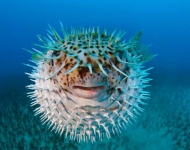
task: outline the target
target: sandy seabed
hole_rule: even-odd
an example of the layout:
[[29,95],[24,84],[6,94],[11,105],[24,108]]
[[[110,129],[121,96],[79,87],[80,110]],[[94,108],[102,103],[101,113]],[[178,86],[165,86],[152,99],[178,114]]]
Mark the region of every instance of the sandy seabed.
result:
[[180,81],[168,80],[152,82],[152,86],[147,89],[151,92],[151,97],[145,109],[144,113],[140,116],[138,116],[137,122],[133,122],[133,124],[128,126],[127,130],[123,130],[123,133],[119,136],[115,136],[112,138],[103,142],[89,143],[79,143],[67,140],[62,136],[50,131],[46,125],[42,125],[38,117],[34,116],[33,110],[30,106],[30,100],[26,94],[27,90],[22,86],[5,87],[1,86],[0,91],[0,148],[4,150],[76,150],[78,149],[91,150],[101,149],[106,150],[190,150],[190,82],[184,82],[184,84],[178,84],[182,79],[178,80]]

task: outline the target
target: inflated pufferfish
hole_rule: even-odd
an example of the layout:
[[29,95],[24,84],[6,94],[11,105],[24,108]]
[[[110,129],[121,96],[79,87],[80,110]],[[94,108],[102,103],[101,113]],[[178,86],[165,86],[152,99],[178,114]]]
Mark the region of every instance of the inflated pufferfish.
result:
[[121,43],[121,39],[125,33],[121,31],[110,34],[105,30],[101,31],[97,28],[91,28],[87,29],[81,28],[77,29],[73,28],[70,33],[62,27],[61,23],[61,29],[64,37],[62,38],[51,26],[48,32],[48,38],[44,37],[38,36],[39,40],[43,43],[43,46],[37,45],[46,50],[43,52],[33,48],[34,51],[28,51],[34,54],[31,61],[37,65],[35,66],[26,64],[34,69],[32,73],[27,73],[30,77],[34,84],[27,86],[28,88],[34,90],[28,94],[33,99],[32,106],[36,104],[36,115],[41,113],[41,121],[44,123],[48,123],[51,128],[62,135],[63,134],[71,140],[84,141],[89,141],[94,142],[105,138],[109,138],[115,134],[120,134],[127,126],[131,121],[136,119],[136,115],[141,113],[144,110],[140,107],[146,103],[143,102],[149,98],[149,93],[143,90],[151,79],[145,77],[148,75],[147,71],[151,68],[144,70],[142,64],[142,63],[151,59],[153,57],[148,52],[145,46],[140,45],[139,40],[141,35],[141,31],[127,43],[123,41]]

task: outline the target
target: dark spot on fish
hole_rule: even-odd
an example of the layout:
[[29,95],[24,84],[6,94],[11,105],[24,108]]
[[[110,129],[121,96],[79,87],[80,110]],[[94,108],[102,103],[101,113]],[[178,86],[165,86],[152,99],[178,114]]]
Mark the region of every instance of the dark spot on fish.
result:
[[119,87],[117,90],[120,95],[122,92],[122,91]]
[[53,51],[52,56],[59,56],[60,55],[60,51]]
[[87,57],[87,63],[92,63],[92,61],[90,57]]
[[108,46],[106,47],[110,50],[113,50]]
[[54,66],[54,62],[52,58],[51,62],[52,66]]
[[77,49],[76,45],[73,49],[73,50],[77,50]]
[[84,64],[83,63],[82,59],[79,64],[82,65],[80,64]]
[[99,57],[98,61],[102,64],[102,61]]

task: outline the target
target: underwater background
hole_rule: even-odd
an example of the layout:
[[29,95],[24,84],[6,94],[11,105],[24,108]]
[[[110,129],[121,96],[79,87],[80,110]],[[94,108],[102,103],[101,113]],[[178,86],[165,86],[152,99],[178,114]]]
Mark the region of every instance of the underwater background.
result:
[[[93,0],[89,1],[85,0],[22,0],[0,0],[0,44],[1,42],[0,54],[0,149],[5,150],[43,150],[82,149],[129,150],[190,150],[190,1],[186,0]],[[38,117],[34,117],[33,108],[30,107],[30,100],[25,94],[29,91],[24,87],[31,82],[24,73],[32,70],[28,67],[24,66],[23,63],[27,63],[31,56],[23,48],[32,49],[34,43],[40,43],[35,35],[46,35],[49,24],[59,32],[60,27],[59,20],[63,23],[64,27],[95,27],[106,28],[110,32],[116,29],[121,29],[127,31],[124,39],[128,40],[141,29],[143,33],[141,42],[147,45],[151,45],[149,49],[152,53],[157,55],[154,59],[144,65],[147,67],[155,67],[150,73],[149,77],[152,78],[151,85],[148,89],[151,93],[151,97],[147,105],[143,114],[120,136],[118,136],[104,142],[98,142],[94,144],[88,143],[77,143],[64,139],[64,137],[49,131],[47,126],[41,124]]]

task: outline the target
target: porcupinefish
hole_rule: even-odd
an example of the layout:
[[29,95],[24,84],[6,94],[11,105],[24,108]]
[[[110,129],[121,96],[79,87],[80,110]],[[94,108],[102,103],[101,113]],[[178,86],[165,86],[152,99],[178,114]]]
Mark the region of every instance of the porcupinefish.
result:
[[148,61],[153,57],[147,49],[147,47],[140,44],[141,31],[127,42],[121,41],[126,32],[121,31],[108,33],[105,29],[101,30],[98,28],[72,28],[70,32],[63,27],[61,22],[61,29],[63,37],[54,29],[50,26],[47,37],[37,36],[43,45],[35,45],[45,50],[44,51],[33,48],[33,51],[28,50],[32,55],[31,61],[36,65],[24,64],[33,68],[32,73],[27,73],[34,83],[26,87],[33,91],[27,94],[32,100],[31,105],[36,107],[35,112],[36,115],[41,114],[41,121],[48,124],[51,129],[72,140],[83,141],[89,141],[93,142],[107,138],[111,138],[115,134],[120,134],[128,125],[132,120],[136,120],[137,115],[143,112],[143,106],[149,98],[149,92],[144,90],[151,79],[147,78],[148,72],[151,68],[146,69],[141,65],[145,62]]

